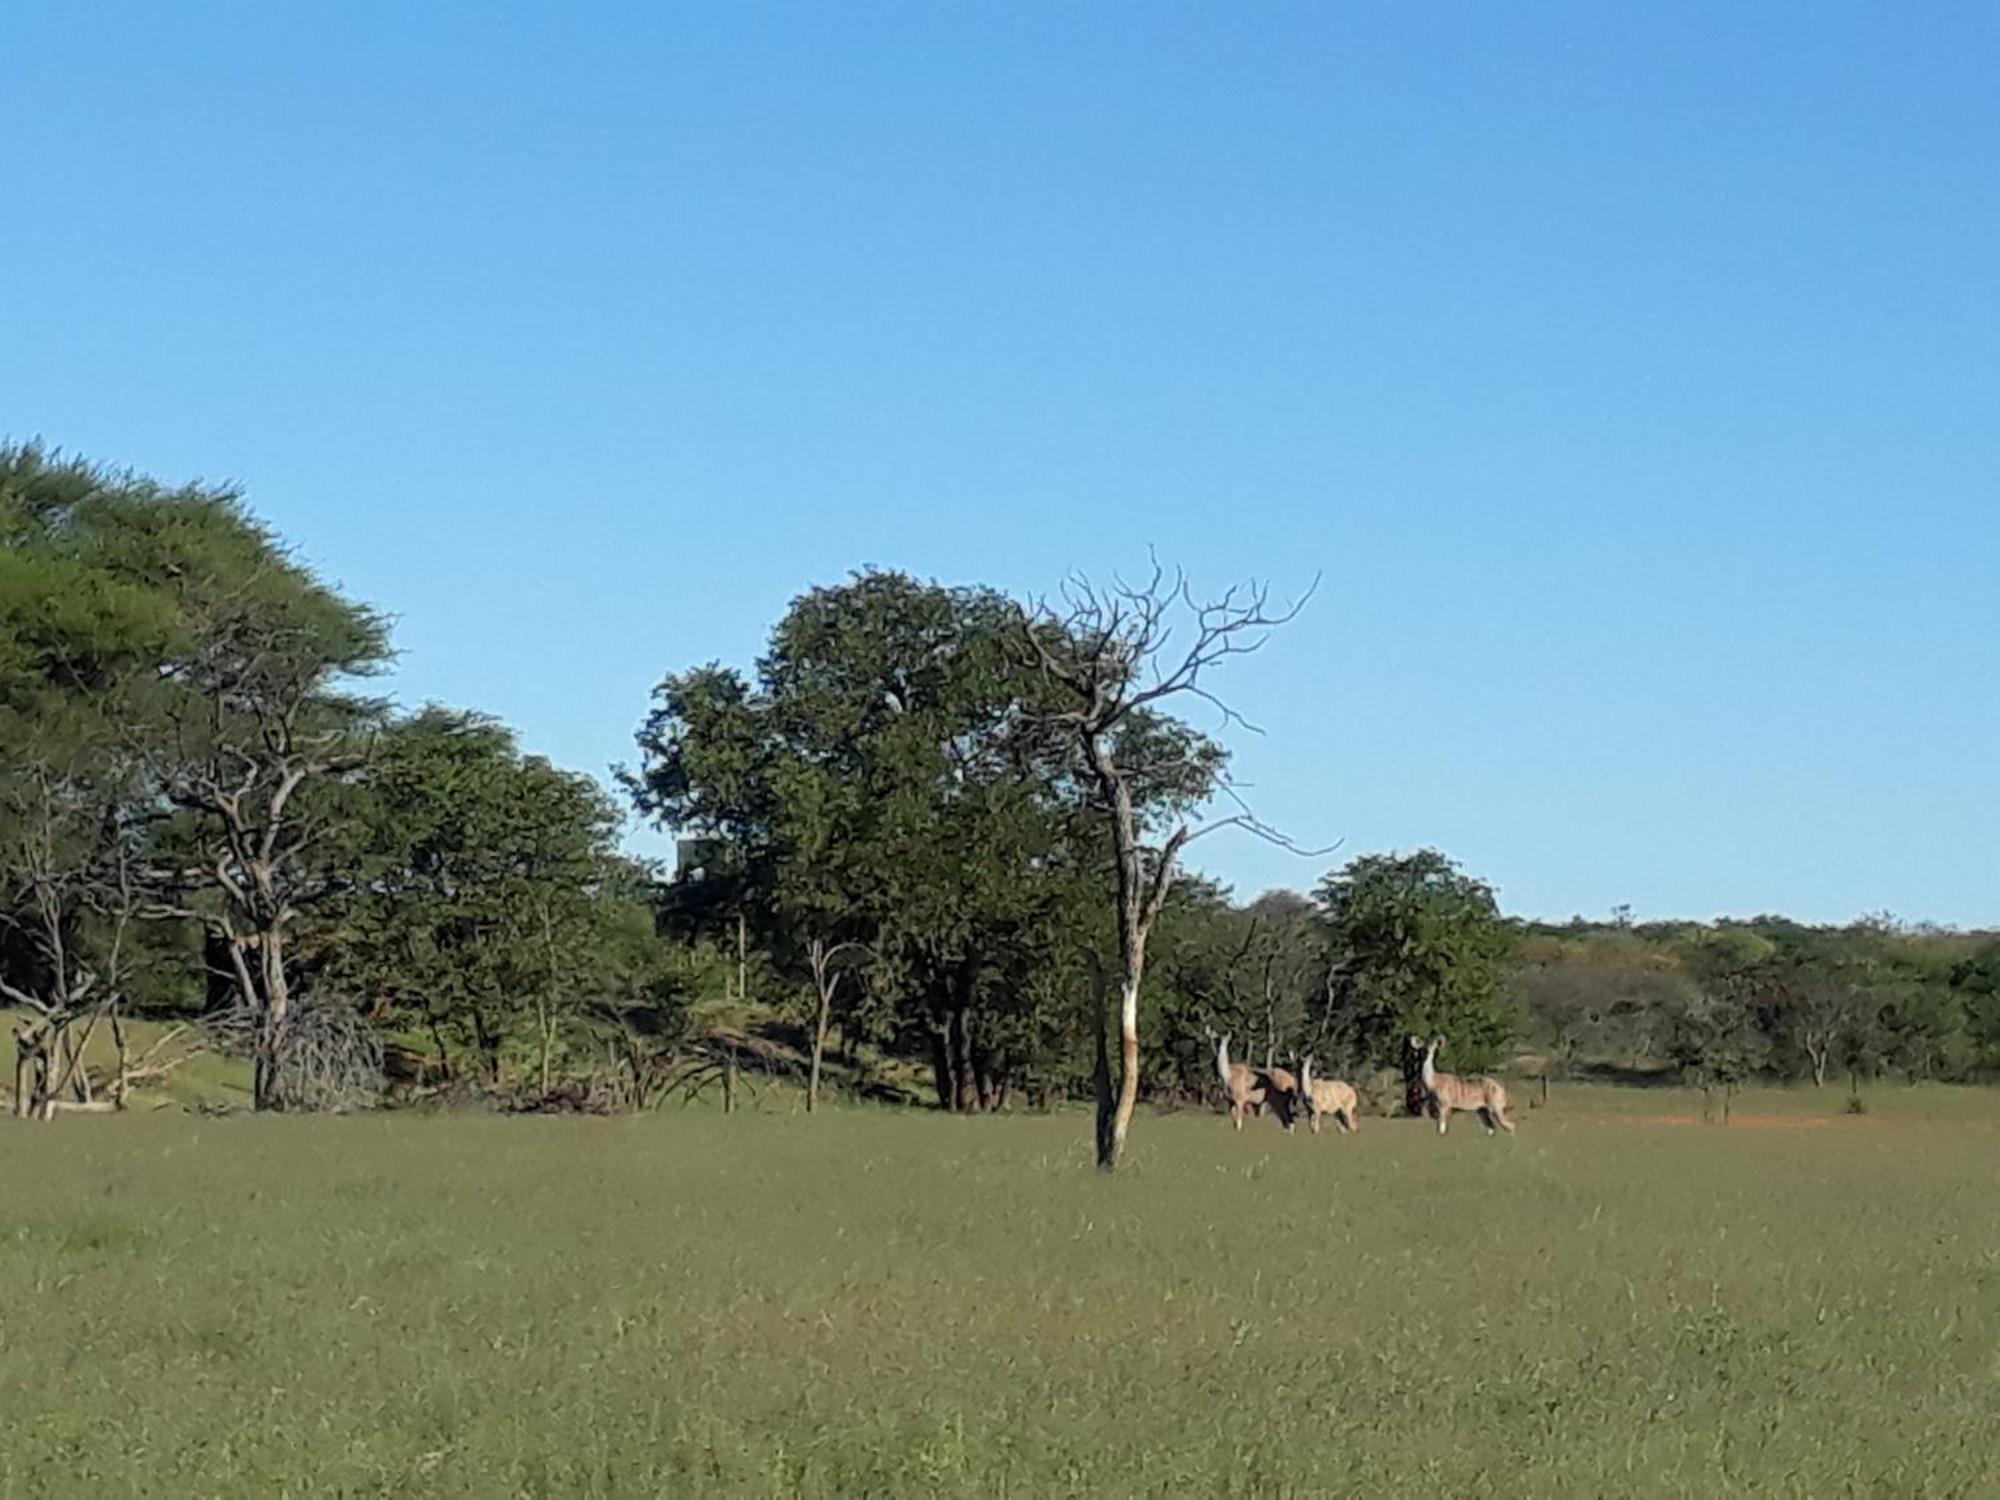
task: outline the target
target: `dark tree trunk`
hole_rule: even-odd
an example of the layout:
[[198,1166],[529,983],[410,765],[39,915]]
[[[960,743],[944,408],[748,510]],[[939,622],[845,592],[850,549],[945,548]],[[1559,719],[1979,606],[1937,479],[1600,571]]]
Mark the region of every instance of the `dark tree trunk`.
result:
[[949,1035],[950,1025],[949,1016],[946,1012],[934,1018],[930,1031],[935,1090],[940,1110],[951,1113],[955,1105],[957,1090],[953,1075]]
[[979,1089],[973,1063],[968,1012],[961,1006],[954,1010],[951,1029],[953,1041],[953,1074],[956,1086],[955,1107],[959,1113],[975,1113],[979,1107]]

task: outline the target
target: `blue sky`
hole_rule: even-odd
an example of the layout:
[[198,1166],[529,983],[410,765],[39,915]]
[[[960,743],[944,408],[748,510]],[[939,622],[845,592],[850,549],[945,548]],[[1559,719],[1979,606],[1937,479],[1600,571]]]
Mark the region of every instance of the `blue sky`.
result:
[[[102,5],[15,0],[1,30],[0,430],[173,479],[231,479],[333,579],[399,616],[399,695],[483,707],[519,724],[529,747],[593,772],[623,758],[660,675],[706,659],[748,661],[790,596],[865,563],[1022,590],[1143,565],[1148,545],[1214,587],[1253,573],[1288,591],[1325,577],[1306,615],[1216,685],[1267,733],[1235,741],[1257,810],[1310,843],[1447,850],[1530,915],[1896,914],[1967,924],[2000,923],[2000,12],[1988,5],[505,5]],[[1199,860],[1243,891],[1315,880],[1321,864],[1223,836]]]

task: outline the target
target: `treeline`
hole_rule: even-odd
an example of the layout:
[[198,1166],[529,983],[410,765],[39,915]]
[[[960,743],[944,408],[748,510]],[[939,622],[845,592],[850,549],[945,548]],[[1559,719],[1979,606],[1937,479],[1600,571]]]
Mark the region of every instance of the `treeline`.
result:
[[652,874],[618,853],[621,809],[598,783],[521,754],[509,731],[480,715],[436,709],[396,714],[365,690],[391,658],[385,621],[317,580],[225,490],[165,487],[19,447],[0,451],[0,998],[14,1010],[13,1102],[21,1114],[113,1107],[184,1054],[138,1053],[127,1038],[132,1018],[182,1018],[199,1024],[184,1035],[247,1057],[258,1107],[319,1107],[379,1092],[385,1045],[418,1038],[442,1076],[471,1072],[494,1083],[526,1056],[543,1084],[600,1029],[665,1014],[682,955],[655,935]]
[[[1455,1066],[1522,1065],[1548,1076],[1674,1072],[1725,1084],[1753,1075],[1971,1078],[2000,1064],[2000,946],[1991,938],[1867,924],[1832,932],[1771,920],[1715,927],[1523,926],[1502,919],[1490,889],[1433,851],[1348,861],[1304,895],[1276,892],[1243,906],[1176,863],[1228,788],[1227,749],[1171,712],[1178,697],[1216,701],[1206,673],[1283,621],[1233,595],[1205,604],[1161,578],[1050,612],[989,591],[870,571],[798,598],[753,666],[695,665],[663,679],[618,794],[521,751],[508,728],[472,711],[396,711],[367,690],[392,657],[385,620],[317,579],[226,490],[163,487],[18,446],[0,451],[0,1000],[14,1016],[14,1104],[22,1114],[112,1108],[175,1064],[162,1034],[242,1054],[258,1107],[317,1108],[379,1097],[386,1075],[418,1088],[638,1105],[748,1058],[796,1069],[812,1103],[826,1086],[921,1093],[950,1112],[1094,1095],[1106,1120],[1116,1072],[1161,1102],[1207,1095],[1218,1035],[1256,1061],[1317,1055],[1322,1073],[1396,1071],[1411,1033],[1446,1033]],[[679,869],[660,872],[619,852],[627,809],[680,837]],[[1175,608],[1191,623],[1189,655],[1161,656]],[[134,1018],[187,1026],[134,1042]],[[1242,812],[1227,813],[1241,830],[1283,839]]]
[[1842,1078],[1855,1088],[1874,1077],[1966,1081],[2000,1074],[2000,934],[1911,926],[1881,914],[1843,926],[1807,926],[1775,915],[1714,924],[1609,922],[1523,925],[1511,986],[1549,1070],[1621,1078],[1663,1068],[1704,1083],[1728,1086],[1756,1077],[1824,1084]]

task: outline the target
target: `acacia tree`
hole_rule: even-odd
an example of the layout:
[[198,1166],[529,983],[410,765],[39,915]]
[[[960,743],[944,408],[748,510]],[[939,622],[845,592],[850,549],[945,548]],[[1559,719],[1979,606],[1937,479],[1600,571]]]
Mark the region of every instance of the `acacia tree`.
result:
[[[1272,628],[1293,619],[1299,606],[1274,611],[1261,583],[1232,589],[1216,601],[1197,604],[1183,575],[1169,580],[1157,566],[1146,585],[1099,587],[1073,579],[1057,602],[1022,606],[1016,642],[1051,691],[1030,710],[1041,722],[1062,730],[1077,752],[1076,777],[1109,836],[1117,952],[1119,1063],[1114,1085],[1102,996],[1097,1034],[1095,1151],[1098,1168],[1113,1171],[1121,1159],[1140,1086],[1141,1052],[1139,1011],[1148,942],[1172,889],[1181,856],[1193,840],[1224,827],[1239,827],[1285,845],[1290,842],[1243,810],[1198,827],[1190,816],[1225,786],[1226,755],[1220,746],[1154,707],[1174,699],[1198,699],[1216,708],[1227,722],[1242,722],[1207,686],[1208,673],[1228,659],[1259,649]],[[1177,622],[1188,630],[1186,646],[1174,644]]]
[[33,448],[0,449],[0,998],[18,1008],[14,1101],[17,1113],[46,1119],[59,1109],[111,1107],[122,1101],[123,1053],[111,1100],[97,1101],[84,1056],[86,1044],[107,1019],[118,1038],[135,897],[132,865],[144,793],[120,734],[140,688],[160,662],[169,623],[160,600],[115,578],[65,540],[69,515],[98,490],[98,477],[83,465],[51,462]]
[[172,601],[181,642],[156,694],[161,731],[146,743],[150,777],[179,819],[162,829],[152,916],[200,922],[216,939],[252,1049],[256,1108],[278,1106],[283,1052],[294,1006],[291,938],[302,920],[341,891],[348,877],[326,844],[349,785],[366,764],[379,708],[344,691],[344,684],[374,673],[389,659],[383,620],[324,586],[245,513],[232,491],[144,494],[107,528],[106,545]]

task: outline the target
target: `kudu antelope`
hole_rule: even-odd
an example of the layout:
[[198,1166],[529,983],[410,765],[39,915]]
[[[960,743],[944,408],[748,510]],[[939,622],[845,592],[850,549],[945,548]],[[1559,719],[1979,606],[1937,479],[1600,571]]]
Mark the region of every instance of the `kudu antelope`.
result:
[[1489,1135],[1493,1134],[1496,1125],[1511,1134],[1515,1128],[1507,1116],[1507,1097],[1505,1088],[1498,1080],[1487,1076],[1469,1079],[1437,1071],[1434,1058],[1446,1039],[1437,1035],[1426,1046],[1417,1038],[1411,1037],[1412,1047],[1423,1047],[1421,1078],[1427,1101],[1437,1117],[1439,1134],[1445,1134],[1449,1115],[1454,1111],[1478,1113]]
[[1351,1133],[1358,1129],[1358,1097],[1354,1088],[1346,1082],[1332,1079],[1315,1079],[1312,1075],[1315,1058],[1309,1053],[1303,1061],[1300,1084],[1301,1097],[1308,1113],[1311,1130],[1315,1135],[1321,1132],[1322,1117],[1331,1115],[1344,1133]]
[[1266,1104],[1272,1108],[1287,1132],[1295,1126],[1295,1109],[1299,1094],[1297,1081],[1289,1071],[1281,1068],[1259,1068],[1246,1063],[1231,1062],[1228,1052],[1229,1037],[1225,1034],[1217,1040],[1217,1069],[1229,1106],[1229,1113],[1235,1128],[1241,1130],[1245,1113],[1261,1113]]

